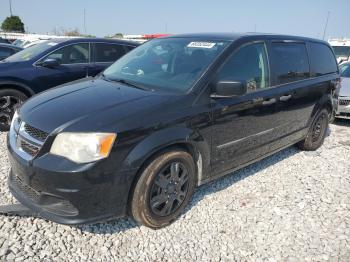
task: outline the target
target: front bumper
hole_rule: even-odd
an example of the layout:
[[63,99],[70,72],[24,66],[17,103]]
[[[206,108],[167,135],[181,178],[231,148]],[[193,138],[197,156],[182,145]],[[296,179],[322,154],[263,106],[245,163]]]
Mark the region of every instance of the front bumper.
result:
[[121,171],[111,171],[110,165],[107,160],[101,162],[79,165],[57,156],[47,154],[31,161],[28,161],[20,157],[12,148],[8,140],[8,145],[9,157],[11,164],[11,169],[8,181],[10,190],[15,198],[21,203],[34,211],[44,218],[62,224],[67,224],[74,225],[95,223],[109,220],[126,215],[128,198],[133,176],[131,174],[135,170]]
[[350,97],[340,97],[339,100],[339,104],[335,117],[337,118],[350,119]]

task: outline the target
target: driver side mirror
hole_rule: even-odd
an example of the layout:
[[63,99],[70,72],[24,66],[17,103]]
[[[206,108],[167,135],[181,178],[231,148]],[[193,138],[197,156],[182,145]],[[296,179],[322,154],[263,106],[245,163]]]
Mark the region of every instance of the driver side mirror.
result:
[[222,80],[217,82],[214,88],[214,93],[210,96],[213,98],[217,98],[230,97],[242,95],[246,94],[247,90],[246,85],[241,82],[242,81],[226,80]]
[[50,58],[46,59],[38,65],[49,68],[53,68],[59,66],[60,64],[60,60],[58,59],[52,58]]

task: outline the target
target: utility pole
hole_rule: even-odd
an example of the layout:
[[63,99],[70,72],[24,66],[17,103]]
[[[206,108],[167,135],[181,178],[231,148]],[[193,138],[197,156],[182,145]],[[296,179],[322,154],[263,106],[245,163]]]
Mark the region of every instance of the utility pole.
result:
[[84,32],[85,36],[87,32],[86,29],[86,12],[84,7],[83,16],[83,20]]
[[12,16],[12,0],[9,0],[10,14],[11,18]]
[[323,37],[323,41],[325,39],[326,33],[327,28],[330,14],[330,11],[328,11],[327,16],[326,23],[324,28]]

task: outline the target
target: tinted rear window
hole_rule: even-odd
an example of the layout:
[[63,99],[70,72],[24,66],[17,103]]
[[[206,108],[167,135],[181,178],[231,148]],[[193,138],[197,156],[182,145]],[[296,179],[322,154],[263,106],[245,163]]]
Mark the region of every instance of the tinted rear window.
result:
[[324,44],[318,43],[310,43],[310,57],[312,76],[320,76],[331,73],[337,72],[338,68],[337,67],[337,63],[330,47]]
[[273,42],[272,45],[273,59],[275,79],[277,85],[301,80],[309,78],[309,65],[307,51],[305,43],[295,43],[277,42]]

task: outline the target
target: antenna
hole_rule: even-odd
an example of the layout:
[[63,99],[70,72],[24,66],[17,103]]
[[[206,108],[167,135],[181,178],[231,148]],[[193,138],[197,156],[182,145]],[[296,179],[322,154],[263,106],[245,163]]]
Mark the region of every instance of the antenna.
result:
[[9,0],[10,13],[11,17],[13,16],[12,13],[12,0]]
[[326,24],[325,25],[323,35],[323,41],[325,38],[326,32],[328,24],[330,13],[330,11],[328,11],[327,14]]

